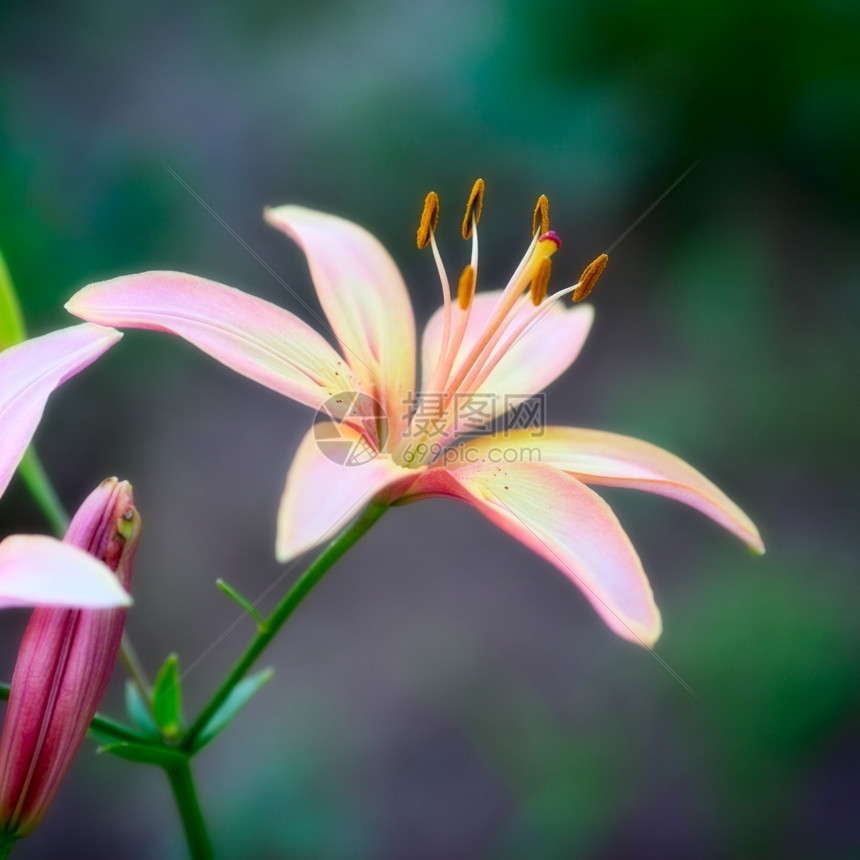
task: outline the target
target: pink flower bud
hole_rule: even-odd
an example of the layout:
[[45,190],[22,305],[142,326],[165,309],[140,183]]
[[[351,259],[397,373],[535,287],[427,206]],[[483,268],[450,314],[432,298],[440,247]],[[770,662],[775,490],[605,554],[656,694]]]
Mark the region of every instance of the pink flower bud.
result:
[[[18,652],[0,746],[0,854],[4,845],[31,832],[47,810],[80,745],[109,682],[121,642],[126,609],[71,609],[42,606],[35,608]],[[113,570],[126,591],[131,581],[133,559],[140,533],[140,523],[129,484],[110,477],[88,496],[73,518],[63,541],[85,550]]]

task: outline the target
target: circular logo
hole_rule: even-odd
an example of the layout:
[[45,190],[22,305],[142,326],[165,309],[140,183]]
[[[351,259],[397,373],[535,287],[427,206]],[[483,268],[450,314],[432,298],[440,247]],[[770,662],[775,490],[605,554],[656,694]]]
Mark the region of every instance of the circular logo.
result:
[[350,391],[332,395],[317,411],[317,421],[314,426],[314,437],[319,450],[330,460],[343,466],[359,466],[373,460],[386,443],[388,435],[388,421],[383,407],[373,397],[361,392]]

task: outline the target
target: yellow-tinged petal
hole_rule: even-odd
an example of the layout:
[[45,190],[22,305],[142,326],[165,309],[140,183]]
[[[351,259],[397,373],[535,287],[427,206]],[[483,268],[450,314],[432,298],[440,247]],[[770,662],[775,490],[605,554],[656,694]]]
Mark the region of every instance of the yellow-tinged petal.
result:
[[637,489],[673,498],[692,506],[711,518],[745,542],[756,552],[764,553],[764,545],[756,527],[747,515],[715,485],[683,460],[656,446],[638,439],[607,432],[579,428],[548,426],[537,437],[529,430],[508,432],[505,436],[490,436],[469,441],[460,447],[471,452],[462,456],[486,459],[492,451],[509,449],[513,452],[529,451],[532,460],[564,470],[587,484],[614,486]]
[[122,328],[141,328],[169,332],[182,337],[222,363],[243,375],[313,408],[318,408],[330,397],[344,391],[359,390],[360,385],[346,363],[323,337],[293,314],[271,303],[233,288],[189,274],[161,271],[129,275],[89,285],[74,295],[65,306],[68,311],[84,319]]
[[405,406],[414,390],[416,341],[414,319],[410,300],[399,270],[387,251],[368,231],[345,219],[297,206],[282,206],[265,211],[266,220],[295,240],[306,254],[311,274],[320,302],[345,356],[366,391],[382,405],[388,418],[392,443],[399,440],[404,422]]
[[398,480],[414,476],[414,472],[396,465],[389,455],[376,453],[359,431],[342,424],[319,422],[307,433],[300,445],[289,470],[278,513],[276,548],[276,556],[279,561],[285,562],[333,536],[345,527],[377,493]]
[[625,639],[648,648],[655,643],[662,629],[659,611],[654,602],[651,589],[635,550],[611,509],[600,497],[575,478],[553,467],[534,463],[495,464],[483,463],[431,469],[415,479],[403,498],[438,495],[456,497],[473,505],[498,526],[554,565],[579,587],[610,628]]

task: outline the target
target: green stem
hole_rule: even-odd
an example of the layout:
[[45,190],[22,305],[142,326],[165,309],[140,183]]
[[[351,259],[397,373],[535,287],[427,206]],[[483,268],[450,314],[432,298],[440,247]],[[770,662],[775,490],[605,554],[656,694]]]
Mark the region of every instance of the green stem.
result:
[[192,860],[211,860],[214,856],[212,847],[197,795],[188,758],[183,758],[180,762],[165,768],[181,818]]
[[56,535],[60,538],[64,536],[69,524],[68,514],[59,499],[32,445],[24,455],[19,465],[19,471],[30,492],[42,511]]
[[4,860],[8,857],[18,840],[16,836],[4,830],[5,831],[0,831],[0,860]]
[[293,612],[321,578],[346,551],[356,543],[385,512],[389,506],[372,502],[364,511],[361,516],[337,536],[302,574],[271,614],[258,628],[257,634],[214,695],[200,713],[179,744],[180,748],[191,752],[199,735]]

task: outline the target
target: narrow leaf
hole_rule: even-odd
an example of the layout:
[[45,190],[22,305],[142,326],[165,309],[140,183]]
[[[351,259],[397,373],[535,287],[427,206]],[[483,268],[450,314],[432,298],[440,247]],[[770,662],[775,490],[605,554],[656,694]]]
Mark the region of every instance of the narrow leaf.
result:
[[0,254],[0,351],[26,339],[26,334],[19,302],[2,254]]
[[183,763],[187,757],[182,753],[176,750],[161,746],[121,742],[104,745],[98,748],[97,753],[108,753],[133,762],[154,764],[169,769]]
[[178,658],[176,654],[171,654],[166,659],[157,676],[153,690],[153,713],[156,723],[163,734],[169,738],[176,738],[181,732],[181,693],[178,669]]
[[159,728],[155,722],[149,707],[142,696],[138,686],[133,680],[127,679],[125,690],[125,701],[127,712],[133,721],[148,737],[160,737]]
[[224,702],[201,731],[196,740],[194,746],[195,752],[208,743],[223,731],[260,688],[270,680],[274,673],[273,669],[267,668],[245,679],[236,685]]
[[237,591],[235,588],[225,581],[220,578],[216,580],[216,586],[256,620],[260,627],[265,627],[265,621],[259,612],[251,602]]

